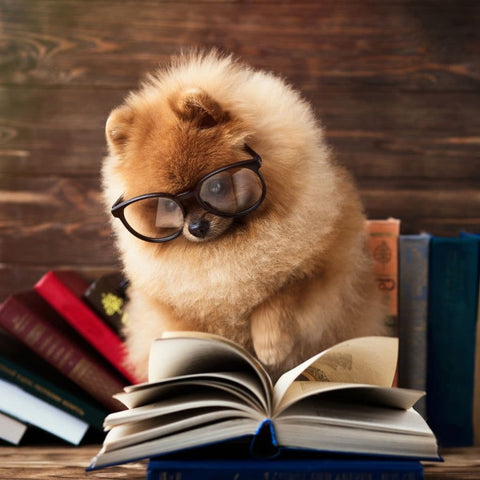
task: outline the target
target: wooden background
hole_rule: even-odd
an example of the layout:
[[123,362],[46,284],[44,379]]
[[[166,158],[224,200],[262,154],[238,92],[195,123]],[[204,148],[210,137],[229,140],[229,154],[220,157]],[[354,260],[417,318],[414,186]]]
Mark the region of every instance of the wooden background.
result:
[[404,234],[425,230],[438,235],[455,235],[462,229],[480,232],[480,2],[476,0],[364,0],[270,1],[36,0],[0,0],[0,301],[11,292],[30,287],[47,269],[69,267],[82,271],[89,280],[116,267],[117,261],[106,216],[99,202],[99,166],[105,151],[104,124],[109,112],[144,75],[184,46],[218,47],[235,53],[254,66],[272,70],[284,76],[312,102],[340,159],[356,176],[369,218],[400,217]]

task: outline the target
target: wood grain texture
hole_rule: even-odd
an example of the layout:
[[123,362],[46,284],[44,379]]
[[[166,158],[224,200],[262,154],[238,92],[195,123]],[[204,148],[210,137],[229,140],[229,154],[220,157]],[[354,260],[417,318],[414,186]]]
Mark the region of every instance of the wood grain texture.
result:
[[[100,447],[88,445],[79,447],[0,447],[0,457],[2,461],[0,465],[0,478],[25,480],[29,479],[84,480],[117,479],[144,480],[146,475],[146,462],[132,463],[87,473],[83,471]],[[425,480],[480,480],[480,448],[470,448],[468,449],[453,449],[442,452],[444,463],[425,463]]]
[[338,162],[345,164],[356,178],[369,218],[396,217],[402,219],[402,234],[425,230],[437,235],[455,235],[461,230],[480,231],[480,3],[475,0],[370,0],[364,3],[353,0],[292,1],[214,0],[195,1],[103,0],[88,3],[78,0],[3,0],[0,4],[0,301],[15,290],[28,288],[49,268],[73,267],[82,271],[88,279],[119,266],[100,193],[99,166],[105,151],[104,124],[110,110],[153,69],[184,47],[213,47],[232,52],[254,66],[277,72],[302,92],[318,113]]

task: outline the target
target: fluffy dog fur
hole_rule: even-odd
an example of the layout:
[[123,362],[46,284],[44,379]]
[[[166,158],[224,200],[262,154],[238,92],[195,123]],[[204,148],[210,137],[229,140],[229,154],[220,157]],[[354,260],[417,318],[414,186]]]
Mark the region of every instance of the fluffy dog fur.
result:
[[175,240],[161,244],[147,243],[131,235],[117,219],[112,222],[126,275],[130,280],[128,313],[131,321],[126,333],[130,361],[140,378],[145,379],[150,343],[166,330],[197,330],[223,335],[243,345],[257,356],[274,377],[309,356],[346,338],[382,333],[383,310],[376,295],[370,260],[365,250],[364,217],[357,190],[346,171],[334,162],[310,107],[297,92],[273,75],[252,69],[228,57],[209,52],[175,57],[169,66],[149,77],[139,90],[130,94],[123,105],[112,111],[105,127],[110,154],[104,160],[102,172],[105,202],[108,210],[122,193],[126,199],[146,193],[163,192],[174,194],[191,189],[202,176],[217,168],[248,158],[243,149],[246,142],[264,159],[261,169],[268,192],[261,207],[237,222],[207,214],[213,227],[203,242],[189,234],[188,222],[204,213],[195,205],[189,206],[183,234]]

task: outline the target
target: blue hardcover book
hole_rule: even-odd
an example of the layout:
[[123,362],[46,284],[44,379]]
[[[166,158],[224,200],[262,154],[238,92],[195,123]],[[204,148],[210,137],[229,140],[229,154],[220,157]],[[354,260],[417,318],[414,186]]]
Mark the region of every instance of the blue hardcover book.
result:
[[398,345],[397,338],[379,336],[356,338],[338,344],[316,355],[284,374],[274,384],[261,364],[244,348],[222,337],[194,332],[169,332],[151,345],[148,383],[130,386],[116,396],[128,409],[108,415],[104,424],[109,431],[98,454],[93,460],[89,470],[137,460],[180,453],[185,458],[191,458],[192,451],[209,447],[219,453],[219,445],[224,444],[229,458],[240,449],[239,444],[250,446],[244,458],[283,458],[286,452],[306,451],[333,454],[363,455],[414,460],[438,458],[436,440],[424,419],[412,407],[424,393],[419,391],[391,387],[396,372]]
[[[473,419],[474,441],[474,445],[480,445],[480,320],[479,322],[480,314],[480,293],[477,314],[477,324],[475,358],[475,365],[473,405]],[[480,234],[462,232],[460,237],[471,238],[477,241],[480,246]],[[479,293],[480,291],[480,284],[479,286]]]
[[[425,233],[417,235],[400,235],[399,240],[399,350],[398,373],[398,384],[401,387],[427,391],[427,334],[429,250],[431,235]],[[426,419],[426,401],[423,397],[414,407]]]
[[470,238],[450,238],[432,237],[430,247],[428,349],[427,411],[428,421],[441,446],[468,446],[473,444],[473,406],[475,338],[477,318],[479,249],[477,240]]
[[151,459],[148,465],[147,474],[147,480],[261,480],[269,479],[288,480],[326,480],[341,479],[364,480],[420,480],[424,478],[422,465],[417,461],[350,460],[305,459],[299,460],[271,460],[267,461],[253,460],[159,460]]

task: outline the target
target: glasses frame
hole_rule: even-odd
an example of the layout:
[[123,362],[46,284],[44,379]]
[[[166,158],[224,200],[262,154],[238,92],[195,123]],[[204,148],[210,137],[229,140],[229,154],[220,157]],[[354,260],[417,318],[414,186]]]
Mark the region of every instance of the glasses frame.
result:
[[[245,216],[259,207],[265,198],[266,194],[266,186],[265,181],[259,169],[262,164],[262,158],[252,148],[245,144],[244,148],[253,158],[227,165],[213,171],[205,175],[198,181],[193,190],[182,192],[176,195],[172,195],[160,192],[140,195],[124,201],[122,194],[111,207],[111,213],[114,217],[119,218],[126,229],[134,236],[142,240],[153,243],[163,243],[174,239],[181,235],[182,229],[175,233],[166,237],[158,238],[146,237],[132,228],[125,217],[124,211],[126,207],[135,202],[151,198],[167,198],[175,202],[181,208],[184,219],[186,215],[186,210],[182,202],[183,201],[194,197],[198,204],[207,211],[221,217],[228,218],[233,218]],[[245,210],[237,213],[223,213],[216,210],[203,201],[200,196],[200,189],[203,183],[213,176],[227,170],[240,167],[249,169],[255,172],[261,181],[262,187],[262,194],[258,201],[252,206]]]

